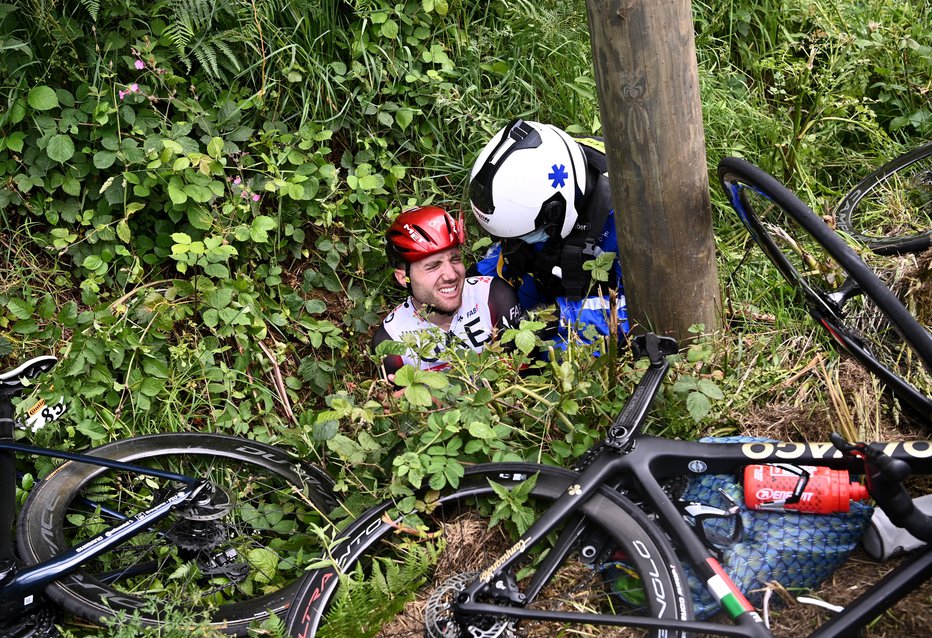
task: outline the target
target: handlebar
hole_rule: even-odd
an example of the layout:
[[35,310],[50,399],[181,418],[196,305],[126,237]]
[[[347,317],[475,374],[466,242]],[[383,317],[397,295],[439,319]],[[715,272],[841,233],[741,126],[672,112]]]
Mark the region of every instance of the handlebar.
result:
[[868,491],[893,524],[906,530],[917,539],[927,543],[932,542],[932,516],[927,515],[914,506],[913,499],[902,483],[911,475],[911,468],[905,461],[890,457],[880,449],[861,443],[849,443],[837,433],[833,433],[830,437],[833,444],[844,453],[863,459],[867,486]]

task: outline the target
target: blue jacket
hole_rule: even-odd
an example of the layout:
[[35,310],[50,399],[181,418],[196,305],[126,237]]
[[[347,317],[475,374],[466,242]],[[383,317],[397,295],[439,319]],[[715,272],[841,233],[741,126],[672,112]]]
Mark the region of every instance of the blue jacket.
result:
[[[575,331],[577,339],[585,343],[591,342],[585,336],[588,327],[592,326],[599,335],[610,335],[609,318],[610,302],[607,296],[594,295],[578,300],[570,300],[558,290],[544,285],[530,272],[521,273],[509,272],[509,263],[501,256],[501,245],[496,242],[476,265],[476,270],[482,275],[498,275],[512,282],[517,289],[520,304],[524,310],[555,303],[559,312],[559,321],[557,345],[564,348],[571,330]],[[618,329],[621,336],[629,331],[621,274],[621,268],[618,259],[618,245],[614,214],[610,212],[597,243],[603,252],[611,252],[615,254],[609,276],[609,286],[617,291],[617,307]],[[537,251],[542,250],[544,246],[543,241],[533,247]]]

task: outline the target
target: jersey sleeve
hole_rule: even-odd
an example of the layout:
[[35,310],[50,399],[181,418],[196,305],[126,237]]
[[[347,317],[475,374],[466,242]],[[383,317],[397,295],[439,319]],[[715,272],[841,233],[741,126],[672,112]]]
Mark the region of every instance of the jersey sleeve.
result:
[[[399,355],[392,354],[383,357],[381,364],[384,369],[386,375],[392,375],[404,365],[403,358]],[[384,324],[379,326],[373,337],[371,348],[372,353],[375,354],[377,346],[381,343],[392,339],[388,332],[384,329]]]
[[500,278],[494,278],[490,285],[488,302],[493,324],[498,331],[518,326],[525,315],[516,291],[508,282]]

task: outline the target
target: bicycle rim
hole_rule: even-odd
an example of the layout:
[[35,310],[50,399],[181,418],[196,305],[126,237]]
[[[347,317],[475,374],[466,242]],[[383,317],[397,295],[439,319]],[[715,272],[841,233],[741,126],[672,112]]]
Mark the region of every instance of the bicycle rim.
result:
[[[540,474],[529,493],[511,500],[489,486],[491,481],[516,488],[529,473],[500,469],[472,471],[459,491],[445,497],[433,514],[421,516],[420,524],[399,532],[398,527],[381,523],[381,509],[362,517],[333,554],[338,563],[345,548],[361,548],[342,566],[345,574],[337,588],[333,570],[313,572],[296,598],[287,626],[293,636],[311,637],[376,636],[380,638],[493,636],[538,638],[559,635],[588,636],[650,636],[649,631],[588,623],[509,619],[473,616],[459,625],[452,604],[460,590],[514,546],[514,520],[532,521],[538,512],[567,489],[569,478]],[[666,538],[627,500],[627,508],[604,496],[596,496],[585,508],[584,531],[555,533],[541,546],[523,550],[510,583],[493,583],[483,601],[508,606],[504,599],[515,601],[520,594],[533,592],[544,556],[562,556],[558,569],[540,583],[539,593],[523,605],[525,609],[615,615],[622,614],[691,619],[691,606],[679,566]],[[558,540],[574,539],[561,550]]]
[[[47,596],[71,612],[94,621],[122,615],[137,616],[141,624],[155,626],[171,616],[209,625],[230,634],[245,635],[248,626],[286,608],[319,544],[310,530],[325,523],[324,515],[334,505],[330,481],[322,472],[273,447],[231,437],[194,434],[163,434],[120,441],[95,449],[91,454],[204,479],[220,487],[209,504],[178,510],[152,528],[82,565],[81,569],[49,585]],[[17,536],[21,556],[29,563],[41,562],[163,499],[174,488],[162,479],[69,461],[33,487],[20,519]]]
[[899,398],[912,407],[928,422],[932,416],[932,376],[928,365],[932,362],[932,337],[885,284],[844,241],[794,195],[765,172],[742,160],[727,158],[720,163],[719,175],[729,200],[755,241],[783,276],[804,299],[812,316],[830,333],[833,338],[887,385]]
[[932,144],[927,144],[897,157],[868,175],[843,198],[836,208],[837,223],[842,230],[879,254],[891,254],[921,251],[929,247],[932,233]]

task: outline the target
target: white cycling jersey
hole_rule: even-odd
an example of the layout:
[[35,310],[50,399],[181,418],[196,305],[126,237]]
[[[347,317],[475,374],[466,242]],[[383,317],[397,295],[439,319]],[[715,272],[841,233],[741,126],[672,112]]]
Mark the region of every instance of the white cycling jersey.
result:
[[386,317],[373,340],[373,349],[384,340],[403,341],[406,334],[414,334],[418,345],[427,347],[410,348],[402,355],[388,355],[383,362],[387,373],[392,374],[406,363],[427,371],[441,369],[450,365],[442,358],[443,350],[452,347],[464,347],[480,353],[498,331],[517,324],[523,312],[512,287],[506,282],[498,278],[487,276],[467,277],[463,289],[462,304],[452,318],[449,330],[444,330],[425,319],[415,307],[410,297]]

